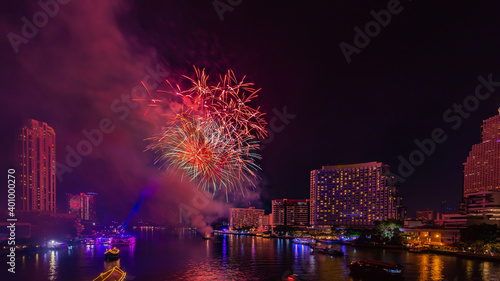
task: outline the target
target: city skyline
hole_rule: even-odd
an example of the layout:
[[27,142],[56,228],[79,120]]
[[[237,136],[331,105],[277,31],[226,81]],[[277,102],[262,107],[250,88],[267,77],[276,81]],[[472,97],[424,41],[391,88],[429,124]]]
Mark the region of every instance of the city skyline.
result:
[[[156,116],[132,96],[146,82],[151,92],[158,90],[164,78],[176,82],[181,75],[191,76],[194,65],[204,68],[215,76],[232,68],[239,79],[245,75],[261,89],[257,102],[269,123],[269,138],[262,142],[261,181],[252,198],[266,208],[276,198],[306,198],[309,193],[309,171],[323,165],[377,161],[387,163],[402,180],[397,183],[411,215],[418,209],[440,209],[443,201],[447,207],[459,204],[462,196],[463,166],[471,146],[479,141],[479,125],[497,110],[500,100],[491,90],[495,90],[499,79],[496,31],[490,29],[496,21],[496,7],[484,10],[469,3],[456,4],[453,8],[456,13],[467,15],[467,20],[439,21],[439,8],[430,10],[419,3],[403,3],[403,12],[392,17],[391,22],[358,54],[353,54],[349,64],[339,46],[341,42],[354,46],[355,27],[362,29],[372,20],[371,11],[375,13],[387,8],[385,4],[358,6],[351,3],[310,5],[304,11],[305,20],[302,24],[289,17],[295,6],[291,4],[270,4],[264,8],[254,3],[246,3],[226,14],[223,23],[209,2],[184,4],[162,3],[154,8],[141,2],[121,3],[123,10],[107,3],[97,5],[69,3],[26,44],[19,45],[19,53],[15,53],[8,41],[1,47],[7,67],[3,69],[6,92],[17,97],[4,104],[2,130],[5,134],[2,147],[7,160],[1,163],[7,168],[15,165],[14,156],[10,149],[16,142],[8,136],[15,133],[25,118],[33,118],[51,125],[58,133],[57,160],[59,169],[58,188],[62,194],[95,191],[102,198],[112,198],[118,189],[125,195],[115,202],[117,208],[103,207],[103,213],[127,218],[144,190],[160,181],[165,194],[145,198],[149,203],[139,211],[154,215],[158,197],[169,203],[176,181],[166,179],[152,163],[155,156],[144,152],[145,142],[160,126]],[[417,144],[432,138],[433,129],[442,129],[446,137],[445,143],[437,143],[421,164],[402,175],[397,168],[420,148]],[[24,16],[30,20],[40,6],[17,3],[5,18],[6,32],[21,34]],[[175,22],[184,21],[174,10],[193,15],[186,25],[197,31],[196,36],[187,35]],[[116,37],[110,45],[97,51],[92,42],[109,39],[109,33]],[[51,52],[54,42],[71,47],[63,52]],[[250,26],[242,19],[257,16],[263,20]],[[468,96],[474,97],[477,87],[482,98],[476,106]],[[81,11],[82,21],[75,20],[67,15],[73,11]],[[134,14],[134,20],[124,23],[114,19]],[[248,201],[232,198],[237,206],[248,206]],[[166,28],[159,28],[155,21],[166,18]],[[72,37],[51,37],[61,33],[63,27]],[[279,40],[270,25],[283,30]],[[425,61],[439,61],[431,69]],[[83,60],[71,54],[85,54]],[[421,15],[435,20],[424,22]],[[449,8],[440,2],[441,10]],[[325,26],[337,26],[334,31]],[[83,27],[79,22],[90,22]]]
[[[500,119],[500,108],[498,109],[499,114],[482,121],[484,122],[481,128],[482,142],[479,144],[473,144],[468,160],[477,158],[472,156],[474,152],[476,154],[481,153],[481,159],[489,159],[484,156],[483,157],[484,151],[483,145],[487,144],[491,146],[497,144],[491,140],[500,137],[496,128]],[[55,133],[53,129],[44,122],[29,119],[28,123],[32,127],[24,126],[21,131],[23,132],[17,137],[22,144],[20,147],[26,151],[27,146],[27,140],[32,138],[27,137],[33,135],[38,138],[47,134],[53,139],[48,142],[50,143],[55,143]],[[388,175],[393,173],[388,172],[389,166],[376,162],[367,162],[369,163],[351,164],[343,164],[332,166],[323,166],[323,169],[358,169],[371,164],[379,166],[382,165],[386,167],[382,175]],[[278,214],[272,212],[278,201],[282,203],[287,201],[294,202],[305,201],[301,199],[273,199],[271,202],[271,207],[264,205],[264,209],[272,211],[266,213],[274,217],[274,223],[279,223],[279,221],[283,221],[283,217],[278,217]],[[475,192],[471,191],[467,192],[467,184],[471,184],[471,180],[467,181],[467,177],[471,172],[467,171],[475,171],[478,169],[483,169],[482,166],[474,166],[470,160],[471,164],[467,165],[468,162],[464,163],[464,177],[466,178],[463,189],[466,195],[470,193],[478,193],[478,191]],[[89,220],[88,208],[83,208],[79,211],[85,211],[87,215],[81,214],[78,214],[81,219]],[[93,213],[91,221],[96,221],[95,211],[96,209],[94,200],[93,203]],[[389,183],[394,182],[394,178],[384,178],[383,181]],[[494,160],[500,159],[493,152],[490,157]],[[402,209],[398,209],[397,213],[399,214],[396,216],[401,218]],[[72,214],[71,206],[71,202],[68,205],[68,212]],[[312,221],[314,215],[312,211],[311,211],[309,220]],[[408,208],[408,206],[404,206],[401,204],[395,204],[402,208]],[[457,204],[448,208],[458,209]],[[492,168],[491,172],[495,174],[496,168]],[[393,199],[399,202],[400,199],[396,196]],[[405,212],[405,216],[412,218],[413,214],[407,215]],[[496,178],[487,177],[488,180],[495,180]],[[425,208],[413,207],[417,210],[421,210]],[[30,157],[22,157],[21,155],[20,159],[25,159]],[[312,181],[311,184],[311,195],[313,195],[312,190]],[[41,151],[43,152],[38,153],[42,155],[46,152]],[[52,145],[52,151],[56,145]],[[55,174],[52,174],[52,178],[55,178]],[[432,211],[439,211],[439,209],[435,209]],[[65,195],[70,197],[70,193]],[[233,215],[229,215],[229,220]],[[22,162],[21,167],[25,166]],[[91,192],[87,194],[96,194]],[[330,225],[336,225],[334,222]],[[419,217],[417,213],[415,217]],[[372,219],[376,221],[380,219]],[[45,141],[40,142],[45,144]],[[310,199],[305,199],[309,202]],[[50,203],[55,206],[55,203]],[[86,193],[79,193],[84,195]],[[311,174],[316,171],[315,169]],[[21,200],[22,203],[25,200]],[[486,148],[490,149],[489,146]],[[475,181],[482,182],[477,180]],[[494,189],[492,190],[499,191]]]

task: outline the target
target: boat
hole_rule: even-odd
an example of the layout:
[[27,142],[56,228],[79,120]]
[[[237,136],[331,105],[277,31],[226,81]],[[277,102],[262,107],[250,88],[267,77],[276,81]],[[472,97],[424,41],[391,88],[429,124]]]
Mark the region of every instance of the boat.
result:
[[341,257],[339,256],[344,256],[344,252],[340,250],[336,249],[327,249],[320,252],[331,256]]
[[372,279],[369,280],[399,280],[403,279],[403,266],[400,264],[391,263],[382,261],[366,259],[361,261],[352,261],[349,266],[352,275],[368,276]]
[[125,280],[126,274],[126,273],[119,268],[115,266],[114,268],[110,270],[100,274],[98,277],[93,280],[94,281],[121,281]]
[[135,237],[134,237],[130,235],[121,235],[114,237],[111,242],[111,244],[116,245],[131,245],[135,244]]
[[99,244],[112,244],[113,238],[114,237],[106,236],[101,236],[96,239],[96,242]]
[[112,249],[107,249],[105,253],[105,259],[108,260],[115,260],[119,258],[119,254],[120,250],[115,247]]
[[315,240],[310,238],[294,238],[292,241],[293,243],[298,244],[310,245],[311,243],[315,243]]
[[326,246],[317,245],[313,245],[312,247],[311,245],[311,252],[322,252],[326,250],[327,249]]
[[49,249],[56,250],[54,249],[59,249],[65,247],[67,247],[67,243],[57,242],[53,240],[52,240],[47,243],[47,248]]
[[264,238],[270,238],[271,236],[271,234],[265,233],[263,233],[262,236]]
[[422,250],[423,247],[419,246],[414,246],[407,249],[409,250],[407,251],[417,253],[422,252],[423,248]]
[[202,237],[203,239],[208,240],[213,239],[213,238],[210,233],[207,233],[203,236]]
[[325,246],[311,246],[312,249],[311,254],[315,254],[313,253],[316,252],[327,255],[334,256],[344,256],[344,252],[340,250],[336,249],[329,248]]

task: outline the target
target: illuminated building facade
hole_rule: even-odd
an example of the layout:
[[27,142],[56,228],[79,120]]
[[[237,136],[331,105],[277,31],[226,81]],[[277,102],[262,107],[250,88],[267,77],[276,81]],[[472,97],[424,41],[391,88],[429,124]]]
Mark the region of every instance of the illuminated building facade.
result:
[[500,114],[483,121],[481,143],[473,145],[466,162],[464,165],[464,202],[467,219],[467,224],[479,224],[484,223],[500,225]]
[[255,207],[251,207],[247,208],[230,208],[230,228],[239,229],[245,227],[259,227],[259,218],[264,215],[264,209],[255,209]]
[[368,227],[373,226],[373,220],[402,219],[403,210],[402,201],[398,194],[397,187],[389,185],[390,179],[389,166],[379,162],[364,163],[347,165],[325,166],[318,170],[311,171],[310,190],[310,221],[313,226],[339,226]]
[[71,214],[73,213],[77,215],[77,217],[84,221],[95,222],[97,218],[96,215],[96,193],[81,193],[79,194],[67,194],[69,207],[69,213]]
[[19,135],[19,146],[18,155],[20,159],[19,163],[21,166],[22,173],[20,178],[21,186],[20,204],[22,211],[37,212],[42,211],[52,213],[56,213],[56,161],[55,154],[56,136],[54,130],[45,123],[31,119],[22,129]]
[[259,230],[262,231],[267,231],[271,230],[272,226],[272,214],[268,215],[261,215],[259,219]]
[[464,196],[464,199],[466,207],[467,224],[470,225],[486,223],[487,224],[495,224],[500,227],[500,191],[486,191],[484,192],[470,193]]
[[309,214],[309,199],[302,200],[300,199],[279,199],[277,200],[272,200],[272,205],[273,225],[276,226],[280,225],[287,226],[306,226],[310,225],[309,220],[310,215]]
[[466,162],[464,165],[464,195],[481,192],[496,191],[500,191],[500,114],[483,121],[482,130],[482,138],[481,143],[473,145]]

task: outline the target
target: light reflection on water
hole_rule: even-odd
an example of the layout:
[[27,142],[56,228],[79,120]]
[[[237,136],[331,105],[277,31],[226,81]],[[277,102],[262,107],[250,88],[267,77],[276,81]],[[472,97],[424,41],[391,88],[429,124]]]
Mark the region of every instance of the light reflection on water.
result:
[[76,281],[91,280],[114,266],[119,266],[134,280],[247,280],[280,280],[288,274],[293,273],[299,274],[304,280],[354,280],[349,275],[349,270],[346,265],[352,261],[368,258],[404,264],[406,280],[476,280],[497,280],[500,275],[500,263],[489,262],[423,253],[410,253],[399,250],[364,248],[354,248],[350,246],[332,245],[346,252],[345,257],[330,257],[317,253],[311,254],[309,246],[294,244],[289,240],[258,237],[225,235],[217,237],[213,240],[204,240],[188,231],[179,233],[155,230],[145,230],[137,234],[137,245],[120,247],[120,259],[113,262],[105,262],[104,253],[111,245],[76,246],[70,249],[18,255],[19,272],[15,275],[20,280],[67,280]]
[[58,255],[57,251],[52,250],[48,253],[50,253],[49,272],[48,274],[49,280],[56,280],[57,278],[57,274],[56,267],[57,269],[56,260],[56,256]]

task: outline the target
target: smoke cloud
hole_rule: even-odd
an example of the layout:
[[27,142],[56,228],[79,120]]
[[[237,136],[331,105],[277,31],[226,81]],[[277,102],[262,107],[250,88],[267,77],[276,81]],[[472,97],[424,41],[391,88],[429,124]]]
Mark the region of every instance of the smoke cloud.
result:
[[[180,216],[179,210],[183,205],[190,206],[196,211],[188,214],[191,225],[210,232],[209,224],[222,216],[227,216],[228,208],[235,204],[259,199],[257,192],[249,192],[245,197],[237,195],[228,202],[221,198],[214,200],[187,180],[168,174],[152,164],[155,155],[144,151],[146,144],[145,139],[158,132],[164,124],[163,112],[151,111],[146,114],[146,103],[134,101],[134,96],[144,95],[139,89],[146,78],[152,86],[158,82],[157,78],[173,80],[193,70],[159,62],[175,58],[175,62],[187,62],[190,56],[178,55],[173,51],[180,48],[172,38],[165,38],[166,46],[172,46],[172,53],[159,56],[156,48],[141,41],[140,27],[124,19],[133,16],[133,4],[127,1],[110,0],[106,1],[70,1],[59,9],[27,44],[19,44],[19,52],[15,53],[10,43],[0,45],[2,53],[10,54],[5,61],[14,67],[1,78],[10,97],[8,107],[1,113],[4,120],[15,120],[9,124],[2,124],[2,130],[14,133],[16,129],[22,126],[22,120],[30,118],[45,122],[54,128],[57,142],[58,182],[57,187],[59,211],[64,211],[65,194],[92,191],[98,193],[98,211],[105,219],[116,218],[126,220],[142,193],[147,192],[138,215],[158,217],[174,224]],[[19,2],[14,13],[0,22],[0,30],[4,34],[11,32],[22,35],[23,17],[30,19],[41,9],[36,3],[28,4]],[[180,103],[174,100],[165,110],[175,110]],[[2,150],[6,155],[14,143],[15,137]],[[195,199],[204,201],[204,208],[192,206]],[[183,53],[192,56],[197,50],[191,49]],[[179,26],[172,26],[174,33],[180,33]],[[204,35],[194,34],[196,38]],[[190,65],[198,63],[193,60]]]

